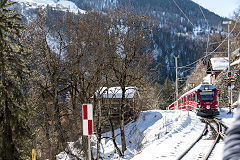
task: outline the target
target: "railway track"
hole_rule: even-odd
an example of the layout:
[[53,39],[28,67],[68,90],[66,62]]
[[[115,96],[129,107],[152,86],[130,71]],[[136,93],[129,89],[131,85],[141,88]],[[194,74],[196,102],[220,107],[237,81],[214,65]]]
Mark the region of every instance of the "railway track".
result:
[[211,137],[214,139],[212,144],[211,146],[206,153],[199,153],[198,157],[195,159],[201,159],[205,160],[209,159],[210,156],[216,145],[219,141],[221,139],[223,140],[225,137],[225,133],[228,127],[220,120],[219,120],[215,118],[202,118],[202,121],[206,124],[205,127],[202,132],[197,139],[197,140],[192,143],[177,159],[178,160],[180,160],[184,158],[192,149],[193,148],[198,144],[200,140],[203,140],[203,138],[208,132],[210,127],[211,129],[211,133],[212,133]]

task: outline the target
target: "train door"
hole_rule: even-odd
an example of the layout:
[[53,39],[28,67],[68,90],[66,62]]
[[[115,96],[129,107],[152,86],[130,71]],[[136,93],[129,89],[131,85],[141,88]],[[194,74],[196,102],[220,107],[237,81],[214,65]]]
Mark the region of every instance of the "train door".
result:
[[181,99],[179,99],[178,102],[178,109],[181,109],[181,106],[180,108],[181,104]]
[[187,106],[186,100],[186,96],[184,96],[183,99],[184,103],[183,101],[183,109],[186,109],[186,104]]
[[189,95],[187,95],[186,98],[186,108],[188,111],[189,107]]
[[218,110],[219,108],[220,104],[219,106],[220,99],[220,95],[217,89],[216,92],[216,99],[215,106]]
[[192,103],[193,105],[192,100],[192,94],[188,95],[190,96],[189,101],[189,109],[192,110]]
[[194,93],[195,99],[195,111],[197,112],[199,110],[200,106],[200,101],[196,92]]

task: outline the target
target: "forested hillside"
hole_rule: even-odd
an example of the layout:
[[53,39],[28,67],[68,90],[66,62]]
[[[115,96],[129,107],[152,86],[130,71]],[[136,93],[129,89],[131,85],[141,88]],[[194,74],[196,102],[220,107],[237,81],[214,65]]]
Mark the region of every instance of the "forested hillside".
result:
[[[154,33],[153,37],[154,41],[151,47],[154,51],[155,59],[154,65],[157,69],[156,72],[156,81],[162,84],[167,76],[174,82],[175,80],[174,60],[173,55],[179,55],[179,65],[182,66],[194,61],[198,58],[202,56],[204,51],[206,51],[207,34],[208,34],[214,30],[221,30],[222,28],[221,23],[222,25],[223,18],[211,12],[195,3],[190,0],[126,0],[96,0],[84,1],[86,0],[76,1],[72,0],[79,8],[86,9],[95,9],[104,10],[104,8],[113,8],[123,6],[134,9],[140,14],[148,14],[155,19],[158,24],[158,31]],[[189,71],[180,71],[181,76],[185,76],[189,74]],[[159,78],[158,75],[162,75]]]
[[[208,34],[222,29],[221,23],[222,25],[223,18],[201,7],[190,0],[179,0],[175,1],[171,0],[153,0],[147,1],[143,0],[139,1],[131,0],[126,1],[124,0],[89,0],[91,1],[81,0],[77,1],[71,0],[73,2],[81,9],[90,10],[88,11],[95,9],[104,11],[106,9],[121,7],[125,7],[131,10],[135,10],[140,15],[147,15],[158,24],[154,29],[152,37],[153,41],[149,46],[154,53],[154,62],[152,66],[155,70],[155,81],[163,85],[167,75],[173,83],[175,80],[174,60],[173,55],[179,55],[179,66],[182,66],[194,61],[198,58],[202,56],[204,51],[206,51],[206,45],[208,37]],[[23,14],[27,15],[28,19],[32,19],[29,17],[34,17],[35,11],[32,9],[28,9],[23,4],[21,11]],[[52,17],[55,16],[53,19],[57,20],[57,12],[55,11],[49,6],[47,10],[47,14]],[[184,77],[190,73],[189,71],[181,70],[180,75]]]

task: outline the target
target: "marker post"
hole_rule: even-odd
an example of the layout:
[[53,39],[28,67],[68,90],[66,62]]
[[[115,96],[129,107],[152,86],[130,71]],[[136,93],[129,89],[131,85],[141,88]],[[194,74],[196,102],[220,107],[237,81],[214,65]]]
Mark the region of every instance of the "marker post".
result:
[[82,110],[83,126],[83,134],[84,136],[88,136],[88,159],[91,160],[91,136],[93,132],[93,108],[92,104],[83,104],[82,106]]

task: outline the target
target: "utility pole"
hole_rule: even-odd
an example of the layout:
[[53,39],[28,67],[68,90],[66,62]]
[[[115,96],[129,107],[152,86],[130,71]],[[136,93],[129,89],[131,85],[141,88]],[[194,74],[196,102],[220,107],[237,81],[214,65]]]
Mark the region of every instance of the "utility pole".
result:
[[230,27],[231,21],[223,21],[223,24],[227,24],[228,26],[228,72],[227,76],[228,74],[229,84],[231,85],[228,85],[228,91],[229,107],[229,113],[231,113],[232,109],[231,110],[232,102],[232,92],[231,79],[232,77],[230,65],[231,61],[230,48]]
[[176,95],[177,107],[178,109],[178,56],[174,56],[175,60],[176,74],[176,81],[175,79],[176,87]]

